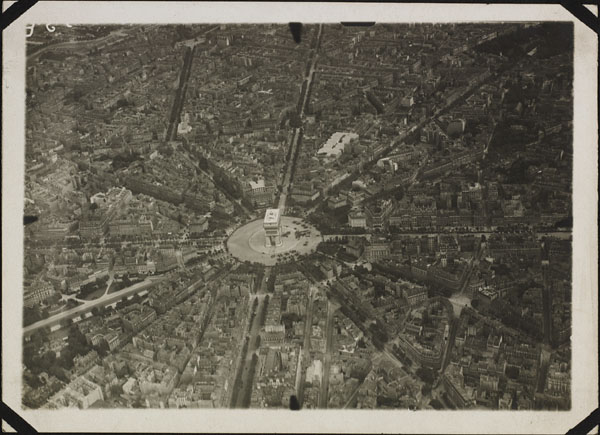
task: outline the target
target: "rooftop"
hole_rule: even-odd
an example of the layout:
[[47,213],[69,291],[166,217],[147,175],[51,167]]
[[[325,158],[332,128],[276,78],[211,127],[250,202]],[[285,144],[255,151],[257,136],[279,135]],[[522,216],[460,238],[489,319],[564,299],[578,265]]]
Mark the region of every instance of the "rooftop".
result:
[[278,223],[280,218],[280,210],[278,209],[267,209],[265,215],[264,219],[264,223]]
[[358,137],[357,133],[335,132],[323,145],[317,152],[320,155],[325,155],[328,157],[336,157],[340,155],[344,150],[345,147],[351,140],[359,138]]
[[249,181],[249,183],[252,189],[264,188],[265,187],[265,183],[264,179],[260,179],[256,181]]

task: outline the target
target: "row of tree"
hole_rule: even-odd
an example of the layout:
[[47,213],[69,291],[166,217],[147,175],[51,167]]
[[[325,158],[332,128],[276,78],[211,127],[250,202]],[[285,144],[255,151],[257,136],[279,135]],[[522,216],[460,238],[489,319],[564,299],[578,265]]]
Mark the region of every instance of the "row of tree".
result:
[[24,307],[23,314],[23,326],[27,326],[49,317],[48,309],[42,309],[37,305],[35,305],[31,307]]

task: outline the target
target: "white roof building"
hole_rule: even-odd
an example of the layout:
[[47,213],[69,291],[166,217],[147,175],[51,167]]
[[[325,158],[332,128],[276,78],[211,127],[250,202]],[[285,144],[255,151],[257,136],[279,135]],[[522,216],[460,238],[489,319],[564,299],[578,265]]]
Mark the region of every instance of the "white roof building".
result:
[[280,219],[280,210],[278,209],[267,209],[265,215],[264,220],[264,224],[278,224]]
[[264,179],[259,179],[256,181],[253,180],[249,181],[250,187],[254,190],[260,189],[265,187],[265,183]]
[[343,152],[347,144],[353,140],[358,139],[359,135],[355,133],[343,132],[336,132],[329,138],[317,152],[317,155],[326,157],[331,158],[338,158]]

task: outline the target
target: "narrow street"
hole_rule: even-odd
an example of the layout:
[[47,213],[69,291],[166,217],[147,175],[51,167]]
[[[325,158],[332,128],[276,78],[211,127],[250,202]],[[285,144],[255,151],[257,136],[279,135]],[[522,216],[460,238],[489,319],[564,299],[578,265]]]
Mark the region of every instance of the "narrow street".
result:
[[542,263],[542,270],[543,282],[542,293],[543,315],[543,322],[544,342],[547,346],[552,344],[552,290],[549,275],[549,264]]
[[[211,299],[209,307],[207,311],[207,315],[205,316],[204,320],[200,326],[200,334],[197,342],[201,342],[207,327],[211,320],[213,315],[214,309],[217,303],[217,290],[215,286],[211,291]],[[186,361],[185,365],[187,365],[189,361],[193,354],[190,354]],[[181,383],[181,379],[180,379],[177,384],[178,387]]]
[[[540,239],[543,237],[553,237],[565,240],[569,240],[572,236],[571,231],[554,231],[552,232],[542,232],[536,233],[536,238]],[[450,231],[451,234],[470,235],[477,237],[492,235],[498,232],[490,230],[480,231],[470,231],[458,230],[456,231]],[[431,236],[438,236],[442,230],[435,232],[430,231],[416,232],[406,232],[394,233],[400,236],[412,237]],[[349,237],[362,237],[370,240],[370,234],[341,234],[324,234],[323,236],[325,240]]]
[[250,210],[242,204],[241,200],[235,198],[214,180],[214,176],[210,173],[203,169],[198,165],[198,161],[197,157],[190,153],[186,152],[187,156],[193,164],[195,168],[199,171],[211,181],[215,187],[222,194],[230,201],[238,204],[247,216],[253,216],[254,212]]
[[[227,408],[233,408],[240,392],[241,382],[241,369],[245,361],[247,350],[248,337],[249,337],[248,333],[257,311],[258,303],[257,295],[250,295],[248,302],[248,312],[242,329],[245,335],[242,340],[241,349],[235,357],[233,368],[234,373],[230,375],[230,379],[231,387],[229,391],[229,395],[227,401]],[[255,307],[254,303],[255,299],[257,303]]]
[[334,319],[333,319],[336,308],[332,302],[328,300],[327,308],[326,331],[325,330],[326,338],[326,348],[323,360],[323,374],[319,398],[319,408],[327,408],[328,404],[329,380],[333,346],[333,327]]
[[103,297],[107,295],[111,286],[114,281],[114,270],[111,269],[109,272],[109,280],[108,280],[106,285],[106,289],[103,295]]
[[441,375],[445,370],[449,363],[456,336],[458,321],[458,319],[453,318],[450,322],[450,328],[448,340],[445,347],[439,372]]
[[458,293],[462,295],[464,292],[470,280],[472,274],[476,266],[480,261],[483,254],[484,250],[482,243],[480,243],[478,249],[471,262],[467,267],[469,267],[464,277],[459,290]]
[[342,409],[346,409],[351,405],[353,401],[356,397],[362,385],[362,383],[359,383],[351,394],[346,402],[342,408]]
[[542,346],[540,357],[540,365],[538,371],[538,375],[536,389],[536,393],[543,393],[545,388],[549,365],[550,364],[551,350]]
[[236,380],[241,370],[241,384],[238,391],[233,392],[236,396],[232,397],[231,406],[235,408],[249,408],[250,404],[257,359],[257,353],[259,346],[259,335],[263,324],[264,311],[266,310],[267,282],[270,273],[265,271],[262,281],[258,285],[258,289],[256,297],[258,300],[258,305],[249,332],[247,336],[248,344],[245,355],[241,355],[242,361],[238,368],[238,372],[234,378]]
[[400,361],[398,359],[393,353],[389,344],[386,344],[384,349],[382,352],[383,355],[387,357],[389,361],[390,361],[399,368],[405,370],[406,370],[404,364]]
[[170,115],[167,131],[165,135],[165,139],[167,142],[175,139],[177,132],[177,126],[184,103],[187,90],[187,82],[190,76],[194,52],[194,47],[191,48],[187,47],[185,51],[183,63],[179,78],[179,85],[175,95]]
[[241,383],[238,395],[232,398],[232,403],[234,408],[248,408],[250,404],[255,369],[255,365],[252,358],[256,358],[256,352],[258,348],[258,338],[261,327],[263,313],[266,308],[265,299],[264,295],[257,297],[259,301],[255,317],[254,318],[248,336],[248,345],[245,356],[242,356],[243,362],[239,367],[241,374]]
[[302,364],[300,378],[297,383],[299,388],[297,392],[297,396],[300,406],[303,404],[304,384],[306,373],[306,368],[310,360],[310,338],[312,331],[313,301],[314,302],[312,291],[310,291],[308,302],[307,301],[306,318],[304,332],[304,338],[301,352]]

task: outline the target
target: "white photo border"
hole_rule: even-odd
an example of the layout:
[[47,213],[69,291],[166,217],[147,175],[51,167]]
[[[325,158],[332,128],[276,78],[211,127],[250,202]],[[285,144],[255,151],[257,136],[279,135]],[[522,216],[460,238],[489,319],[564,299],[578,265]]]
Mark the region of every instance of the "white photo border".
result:
[[[492,5],[474,4],[456,4],[219,2],[39,2],[3,31],[2,200],[2,349],[2,400],[38,430],[51,431],[214,432],[331,432],[477,433],[565,433],[598,406],[598,371],[597,202],[598,159],[597,150],[597,35],[559,5],[521,4]],[[568,411],[383,411],[375,410],[327,411],[193,410],[25,410],[21,409],[21,354],[23,235],[25,74],[25,29],[28,24],[174,23],[292,23],[336,23],[342,21],[408,22],[446,22],[569,21],[574,23],[575,43],[574,70],[574,119],[573,236],[572,410]],[[8,8],[12,3],[4,1],[3,8]]]

